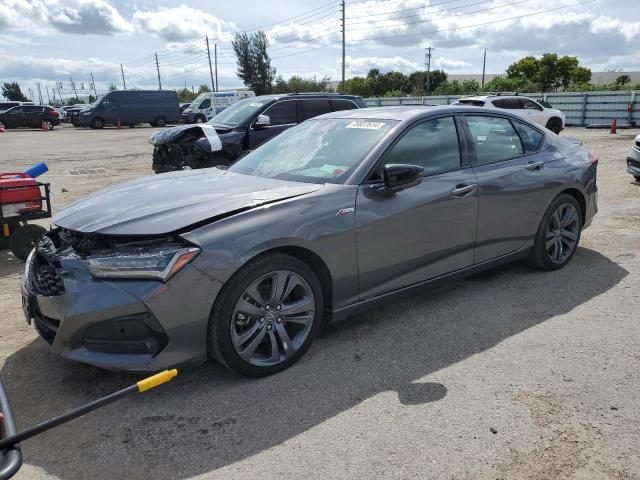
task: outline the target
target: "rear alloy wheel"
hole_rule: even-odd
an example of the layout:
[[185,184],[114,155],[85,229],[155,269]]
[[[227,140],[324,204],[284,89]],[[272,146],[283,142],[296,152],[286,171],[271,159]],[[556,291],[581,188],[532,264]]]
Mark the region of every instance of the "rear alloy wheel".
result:
[[222,363],[232,370],[243,375],[258,377],[278,372],[295,363],[310,346],[320,326],[322,314],[322,292],[318,281],[312,270],[302,260],[283,254],[271,254],[258,259],[240,270],[227,284],[216,301],[209,327],[209,340],[210,352]]
[[528,261],[536,268],[547,270],[555,270],[563,267],[570,261],[578,246],[581,234],[582,224],[580,207],[575,198],[567,194],[562,194],[555,199],[545,214],[537,233],[533,249]]
[[49,120],[44,120],[44,123],[48,131],[49,130],[53,130],[54,126],[52,122]]
[[158,116],[160,117],[157,117],[152,125],[152,126],[159,127],[165,127],[167,123],[166,118],[162,116]]

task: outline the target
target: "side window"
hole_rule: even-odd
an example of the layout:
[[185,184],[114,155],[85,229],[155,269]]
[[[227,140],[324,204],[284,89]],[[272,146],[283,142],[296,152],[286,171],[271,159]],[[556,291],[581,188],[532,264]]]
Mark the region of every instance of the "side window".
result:
[[537,152],[541,144],[544,137],[542,133],[537,130],[519,122],[513,122],[514,125],[519,134],[526,153],[533,153]]
[[211,106],[211,100],[209,97],[201,102],[198,108],[200,109],[204,109],[212,107]]
[[15,107],[13,108],[6,113],[8,114],[22,114],[23,112],[23,108],[25,107]]
[[524,154],[522,144],[517,133],[511,124],[507,119],[496,117],[472,116],[467,116],[466,120],[469,128],[476,153],[477,165],[483,165],[497,162],[517,157]]
[[536,110],[541,110],[540,106],[534,102],[530,100],[526,99],[521,99],[523,109],[527,109]]
[[30,106],[26,106],[22,108],[25,113],[33,113],[42,112],[42,107]]
[[332,99],[330,101],[333,111],[337,111],[354,109],[358,107],[357,106],[354,102],[350,100],[340,99]]
[[424,167],[426,175],[433,175],[459,169],[460,165],[460,155],[457,131],[453,117],[446,117],[424,122],[414,127],[399,140],[385,158],[385,165],[394,163],[419,165]]
[[299,103],[302,109],[300,121],[303,121],[310,118],[323,114],[331,112],[329,100],[323,99],[306,99],[304,100],[300,100]]
[[509,109],[522,109],[521,104],[519,99],[507,98],[505,99],[493,100],[493,104],[496,108]]
[[277,102],[266,109],[263,114],[270,117],[270,121],[272,126],[291,124],[296,123],[296,101],[280,101],[282,102]]

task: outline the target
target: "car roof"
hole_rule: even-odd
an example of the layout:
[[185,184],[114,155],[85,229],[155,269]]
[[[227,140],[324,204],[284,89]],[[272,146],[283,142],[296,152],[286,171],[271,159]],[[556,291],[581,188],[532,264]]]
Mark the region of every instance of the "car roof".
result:
[[264,100],[277,100],[283,98],[301,98],[299,99],[308,98],[349,99],[356,99],[361,97],[354,95],[343,94],[330,92],[309,92],[307,93],[292,93],[274,94],[255,96],[257,97],[250,97],[257,101]]
[[406,106],[397,106],[377,107],[358,109],[337,111],[325,114],[315,117],[309,120],[322,119],[348,119],[381,120],[392,120],[408,123],[435,115],[444,114],[448,114],[481,113],[485,115],[489,113],[522,121],[522,118],[503,109],[461,105],[448,105],[434,106],[408,105]]

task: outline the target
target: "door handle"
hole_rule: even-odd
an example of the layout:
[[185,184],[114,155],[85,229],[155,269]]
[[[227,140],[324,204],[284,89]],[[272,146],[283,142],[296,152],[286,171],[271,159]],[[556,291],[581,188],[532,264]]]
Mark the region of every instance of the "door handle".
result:
[[544,163],[545,162],[537,161],[539,162],[530,161],[532,162],[528,162],[527,167],[526,165],[527,170],[532,171],[538,171],[543,167]]
[[463,197],[472,192],[476,189],[477,185],[476,183],[471,183],[473,184],[464,184],[458,185],[453,189],[450,192],[451,195],[457,197]]

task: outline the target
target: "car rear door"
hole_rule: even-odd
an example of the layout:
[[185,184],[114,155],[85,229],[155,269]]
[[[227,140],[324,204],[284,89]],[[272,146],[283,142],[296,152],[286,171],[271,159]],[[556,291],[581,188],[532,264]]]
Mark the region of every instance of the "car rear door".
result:
[[260,127],[256,125],[255,119],[249,128],[249,149],[253,149],[262,143],[292,126],[296,125],[297,121],[297,102],[294,100],[282,100],[274,103],[267,107],[261,114],[270,117],[270,125]]
[[541,106],[532,100],[523,98],[520,101],[522,105],[522,110],[524,118],[531,122],[534,122],[542,126],[546,126],[546,115],[543,110]]
[[298,100],[298,121],[302,122],[308,119],[327,113],[331,112],[331,106],[329,100],[325,98],[306,98]]
[[4,117],[5,118],[4,123],[7,128],[14,128],[24,126],[24,121],[25,123],[23,108],[25,108],[21,106],[17,106],[10,109],[5,112]]
[[[524,247],[535,235],[541,218],[553,194],[553,158],[547,156],[540,149],[544,139],[543,133],[521,122],[495,115],[476,115],[466,114],[464,121],[473,168],[479,182],[479,201],[477,243],[475,255],[476,263],[480,263],[512,253]],[[531,140],[524,137],[527,131]],[[519,135],[518,130],[522,131],[523,138]]]
[[[356,204],[356,231],[360,297],[362,300],[399,289],[473,265],[478,203],[477,179],[467,160],[465,141],[459,123],[451,115],[419,122],[409,127],[384,155],[368,181],[359,188]],[[381,179],[382,166],[391,163],[419,164],[425,168],[425,176],[419,185],[397,192],[386,191]]]

